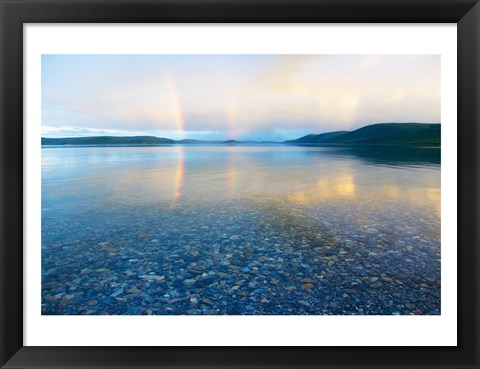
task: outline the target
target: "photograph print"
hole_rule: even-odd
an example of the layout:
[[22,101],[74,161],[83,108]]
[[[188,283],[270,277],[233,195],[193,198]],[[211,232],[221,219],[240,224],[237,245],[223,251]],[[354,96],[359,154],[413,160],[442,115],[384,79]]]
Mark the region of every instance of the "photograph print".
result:
[[241,55],[237,54],[153,55],[42,55],[41,220],[41,315],[441,315],[441,214],[440,189],[441,118],[440,55]]

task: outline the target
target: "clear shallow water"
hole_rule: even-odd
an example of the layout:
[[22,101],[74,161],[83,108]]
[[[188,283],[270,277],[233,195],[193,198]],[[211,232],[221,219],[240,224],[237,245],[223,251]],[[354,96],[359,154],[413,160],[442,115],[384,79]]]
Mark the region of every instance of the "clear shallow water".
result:
[[284,146],[167,146],[163,147],[52,147],[42,148],[42,314],[440,314],[440,150],[429,148],[406,149],[387,147],[339,148]]

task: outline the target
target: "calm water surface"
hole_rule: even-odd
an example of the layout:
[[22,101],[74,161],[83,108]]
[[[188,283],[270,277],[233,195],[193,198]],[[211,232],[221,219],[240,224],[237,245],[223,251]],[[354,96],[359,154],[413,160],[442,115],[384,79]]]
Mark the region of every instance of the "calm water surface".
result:
[[42,147],[42,314],[435,314],[440,314],[440,150],[433,148],[402,149],[389,147],[336,148],[271,145],[267,146],[64,147]]

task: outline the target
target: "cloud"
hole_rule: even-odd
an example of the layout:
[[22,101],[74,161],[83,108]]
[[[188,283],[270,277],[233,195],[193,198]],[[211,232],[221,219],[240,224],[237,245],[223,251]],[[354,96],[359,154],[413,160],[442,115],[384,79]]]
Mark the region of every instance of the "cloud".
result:
[[[373,122],[440,122],[440,57],[435,55],[216,55],[143,56],[136,58],[132,55],[126,61],[124,56],[89,56],[88,63],[79,63],[76,55],[58,56],[63,68],[44,67],[42,97],[42,124],[51,127],[71,127],[70,131],[78,134],[96,132],[177,132],[182,124],[193,136],[200,136],[204,132],[212,132],[212,136],[222,135],[226,138],[252,138],[259,134],[270,137],[302,133],[318,133],[331,130],[353,129]],[[56,56],[51,56],[51,61],[57,61]]]
[[190,130],[186,131],[170,130],[137,131],[133,130],[106,129],[100,128],[83,128],[71,126],[56,126],[42,125],[42,137],[66,137],[89,136],[117,136],[150,135],[161,137],[166,137],[176,139],[182,139],[185,135],[190,136],[197,136],[201,137],[210,136],[219,136],[221,132],[215,131],[196,131]]

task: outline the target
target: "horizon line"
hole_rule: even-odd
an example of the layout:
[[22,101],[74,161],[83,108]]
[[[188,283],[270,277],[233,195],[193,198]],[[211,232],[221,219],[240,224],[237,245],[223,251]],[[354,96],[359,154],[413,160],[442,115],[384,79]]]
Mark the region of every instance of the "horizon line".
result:
[[153,138],[166,139],[174,141],[182,141],[186,140],[201,141],[219,142],[234,141],[242,142],[243,141],[266,142],[274,142],[281,143],[286,141],[293,140],[310,135],[319,135],[328,133],[339,132],[352,132],[365,127],[382,124],[412,124],[435,125],[441,125],[441,122],[426,123],[422,122],[377,122],[360,126],[360,127],[350,130],[326,131],[318,133],[306,133],[301,136],[294,138],[289,138],[282,141],[269,140],[265,139],[261,140],[257,139],[243,139],[233,138],[211,139],[202,139],[190,138],[174,139],[170,138],[151,135],[119,135],[111,134],[99,135],[77,136],[48,137],[42,135],[41,138],[54,139],[80,138],[99,137],[131,137],[129,138],[138,137],[146,137]]

